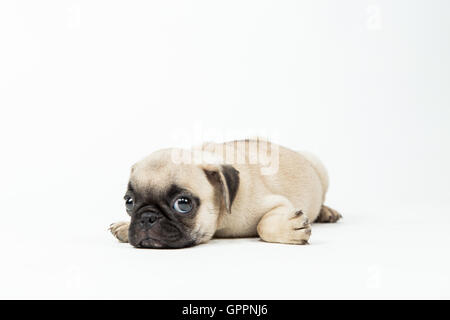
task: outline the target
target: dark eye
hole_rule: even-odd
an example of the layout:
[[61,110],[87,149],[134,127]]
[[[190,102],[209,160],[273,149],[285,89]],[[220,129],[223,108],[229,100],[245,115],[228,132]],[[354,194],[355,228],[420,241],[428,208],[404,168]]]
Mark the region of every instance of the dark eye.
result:
[[131,210],[134,206],[134,202],[133,198],[129,196],[125,196],[125,205],[127,210]]
[[173,207],[177,212],[185,214],[190,212],[192,209],[192,203],[190,199],[186,197],[180,197],[175,200]]

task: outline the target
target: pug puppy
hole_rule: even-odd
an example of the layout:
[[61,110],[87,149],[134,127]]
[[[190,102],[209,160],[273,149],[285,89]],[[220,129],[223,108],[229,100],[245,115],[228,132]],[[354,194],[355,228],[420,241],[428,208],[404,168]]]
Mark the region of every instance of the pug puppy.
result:
[[338,212],[324,205],[325,196],[329,185],[328,175],[324,166],[316,157],[308,153],[294,151],[266,141],[257,139],[227,142],[219,144],[207,143],[199,148],[189,150],[175,149],[165,149],[157,151],[132,166],[128,187],[124,198],[126,211],[131,218],[131,222],[120,222],[110,225],[110,231],[120,242],[129,242],[132,246],[140,248],[182,248],[204,243],[213,238],[250,237],[259,236],[263,240],[269,242],[304,245],[308,243],[311,233],[311,222],[336,222],[342,217]]

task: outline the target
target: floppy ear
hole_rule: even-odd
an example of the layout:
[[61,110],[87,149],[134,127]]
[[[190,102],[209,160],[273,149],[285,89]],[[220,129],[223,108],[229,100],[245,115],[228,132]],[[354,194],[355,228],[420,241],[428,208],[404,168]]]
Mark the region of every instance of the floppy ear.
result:
[[220,188],[220,192],[222,196],[222,200],[225,207],[228,213],[231,213],[231,209],[232,203],[236,196],[238,190],[239,184],[239,171],[230,165],[211,165],[203,168],[204,171],[208,179],[214,187]]

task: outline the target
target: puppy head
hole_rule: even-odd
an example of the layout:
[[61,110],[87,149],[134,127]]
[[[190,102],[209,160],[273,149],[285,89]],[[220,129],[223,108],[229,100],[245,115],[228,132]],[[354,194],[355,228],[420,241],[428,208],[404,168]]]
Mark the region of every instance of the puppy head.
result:
[[154,153],[133,166],[131,173],[127,191],[124,198],[127,212],[131,217],[128,238],[131,245],[142,248],[182,248],[208,241],[216,231],[219,214],[231,213],[231,206],[239,184],[239,173],[232,166],[217,164],[177,164],[172,161],[171,149],[165,149]]

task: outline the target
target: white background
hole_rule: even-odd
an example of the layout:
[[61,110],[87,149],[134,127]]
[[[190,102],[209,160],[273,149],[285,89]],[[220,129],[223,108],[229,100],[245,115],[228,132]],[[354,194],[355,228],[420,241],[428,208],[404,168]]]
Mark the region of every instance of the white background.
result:
[[[0,119],[1,165],[0,298],[324,298],[450,298],[450,168],[450,128],[450,6],[448,0],[420,1],[343,0],[339,1],[6,1],[0,2]],[[224,140],[257,135],[267,136],[288,147],[316,152],[329,169],[331,184],[327,203],[344,214],[344,220],[334,225],[314,225],[310,246],[273,245],[254,239],[218,240],[188,250],[139,250],[118,242],[106,231],[111,222],[127,219],[122,200],[131,164],[160,147],[195,145],[200,140]]]

